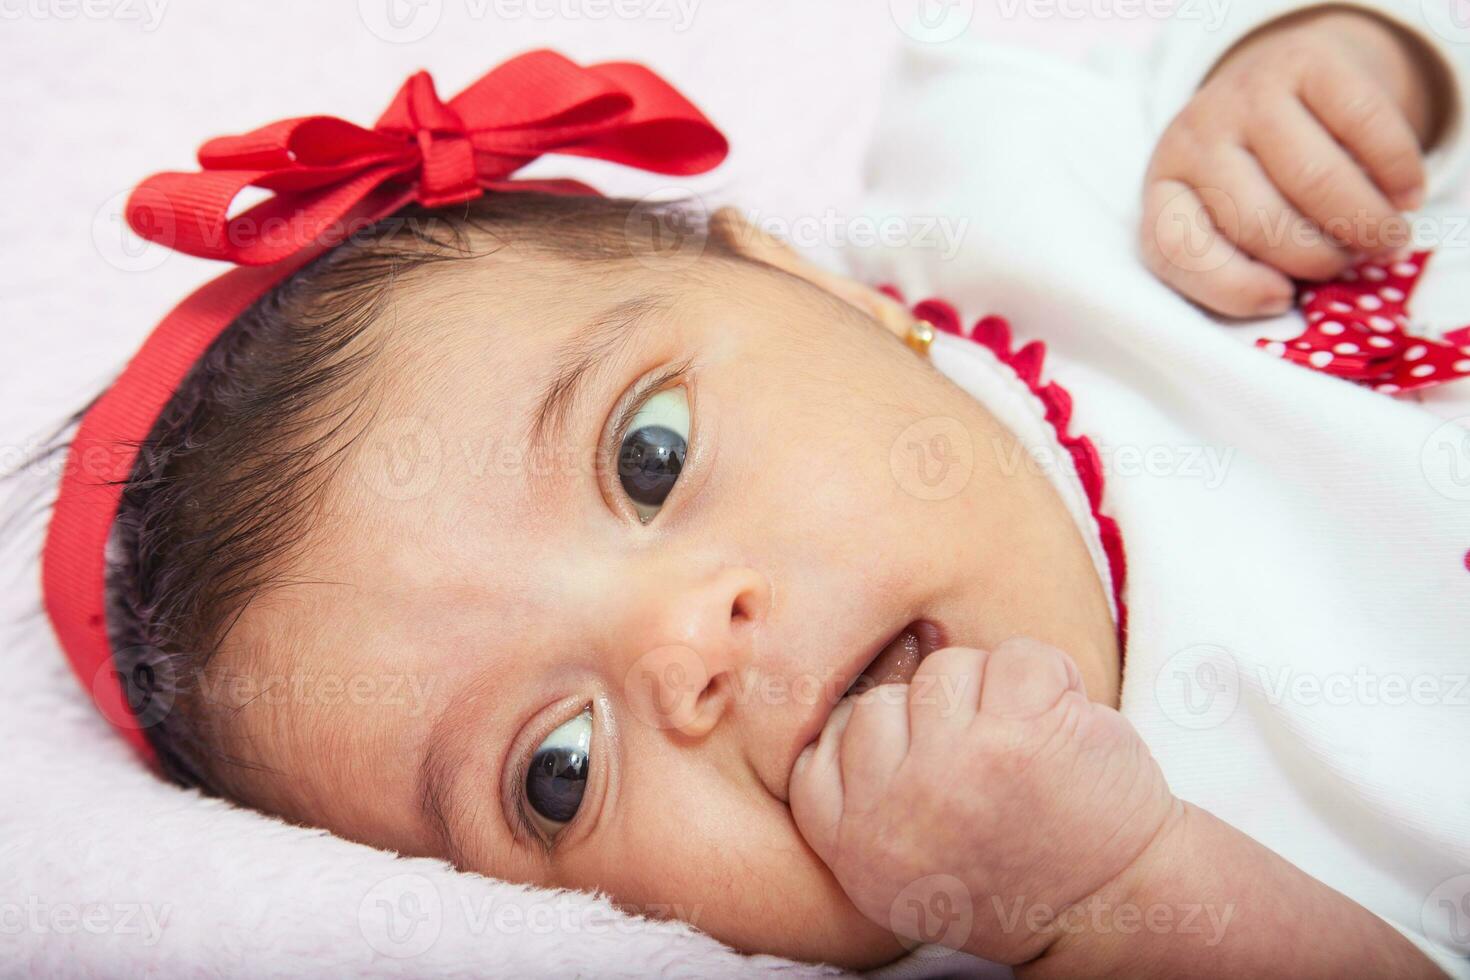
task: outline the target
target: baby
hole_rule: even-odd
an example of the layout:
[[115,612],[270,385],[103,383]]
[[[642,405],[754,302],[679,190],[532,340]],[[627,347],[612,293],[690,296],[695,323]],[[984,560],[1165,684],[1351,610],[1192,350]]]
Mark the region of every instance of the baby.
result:
[[[697,229],[698,248],[669,250],[661,224],[635,203],[512,184],[454,197],[454,150],[423,162],[436,187],[330,249],[236,259],[301,265],[240,311],[170,392],[126,478],[108,540],[106,632],[128,712],[109,711],[174,780],[360,842],[535,886],[604,890],[624,906],[698,909],[697,926],[737,948],[858,969],[953,970],[957,961],[909,951],[932,942],[1032,975],[1438,975],[1414,923],[1389,925],[1369,889],[1345,894],[1206,805],[1170,745],[1197,746],[1124,681],[1188,645],[1161,623],[1210,619],[1182,597],[1212,594],[1176,557],[1186,533],[1210,534],[1207,510],[1151,510],[1145,494],[1104,506],[1095,450],[1067,422],[1110,424],[1156,394],[1199,432],[1212,424],[1168,389],[1208,384],[1180,374],[1154,385],[1151,365],[1181,365],[1240,394],[1239,411],[1265,433],[1281,423],[1236,377],[1350,413],[1421,415],[1387,398],[1223,339],[1208,358],[1162,331],[1135,345],[1103,301],[1068,295],[1069,249],[1138,265],[1119,228],[1163,284],[1231,318],[1286,313],[1298,280],[1333,280],[1410,244],[1404,212],[1425,202],[1425,151],[1458,148],[1459,76],[1434,39],[1369,8],[1262,2],[1187,54],[1203,78],[1151,150],[1140,215],[1106,194],[1109,227],[1088,242],[1047,242],[1053,289],[1029,283],[1027,231],[1007,239],[1005,215],[979,209],[994,254],[935,266],[908,252],[853,255],[854,279],[813,266],[727,210]],[[965,133],[892,141],[874,155],[878,175],[902,170],[940,199],[1010,182],[1003,168],[1036,166],[1013,140],[972,155]],[[1031,323],[1078,372],[1077,401],[1039,380],[1039,348],[1013,350],[994,320],[967,340],[939,304],[909,309],[857,279],[894,281]],[[1185,906],[1223,910],[1220,929],[1121,929],[1117,912]],[[48,605],[67,636],[70,550],[48,548]],[[1200,313],[1164,287],[1127,282],[1182,333]],[[1439,535],[1467,530],[1463,513],[1415,496],[1405,509]],[[1465,613],[1437,608],[1422,635],[1425,650],[1464,637]],[[232,173],[255,172],[261,151],[231,144]],[[371,695],[406,677],[426,703]],[[420,133],[453,129],[429,118],[405,88]],[[931,123],[917,98],[901,111],[919,134]],[[364,696],[272,696],[282,689],[353,692]],[[636,164],[637,149],[620,143],[602,155]]]

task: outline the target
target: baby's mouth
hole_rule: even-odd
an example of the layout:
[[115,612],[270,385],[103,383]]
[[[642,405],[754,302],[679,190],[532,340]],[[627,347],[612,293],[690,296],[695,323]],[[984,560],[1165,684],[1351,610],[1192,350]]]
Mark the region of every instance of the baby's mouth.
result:
[[944,645],[945,641],[942,629],[936,624],[926,620],[916,620],[908,624],[882,647],[874,658],[853,682],[845,693],[844,697],[860,694],[882,684],[909,684],[923,659]]
[[[944,627],[930,620],[916,620],[906,624],[897,633],[862,652],[870,656],[865,668],[854,677],[843,695],[843,699],[885,684],[909,684],[923,660],[933,652],[948,645],[948,635]],[[829,686],[811,706],[812,712],[796,733],[777,781],[772,783],[772,794],[783,803],[789,803],[789,773],[800,753],[818,738],[840,700],[828,701],[836,689]],[[848,663],[847,670],[852,669],[857,663]]]

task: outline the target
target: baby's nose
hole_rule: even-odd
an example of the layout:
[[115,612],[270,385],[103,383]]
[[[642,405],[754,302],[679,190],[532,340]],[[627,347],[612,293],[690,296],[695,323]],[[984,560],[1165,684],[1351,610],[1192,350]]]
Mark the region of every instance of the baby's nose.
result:
[[628,661],[622,690],[635,716],[658,729],[673,730],[689,738],[702,738],[715,728],[736,701],[752,661],[755,641],[769,609],[770,587],[764,576],[747,567],[728,567],[704,579],[655,584],[637,605],[648,612],[632,611],[637,620],[626,633]]

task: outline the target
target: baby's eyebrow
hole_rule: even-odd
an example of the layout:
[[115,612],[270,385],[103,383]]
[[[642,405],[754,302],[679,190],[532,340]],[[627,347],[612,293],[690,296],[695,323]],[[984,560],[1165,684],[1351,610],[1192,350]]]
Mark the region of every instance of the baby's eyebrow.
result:
[[605,310],[585,328],[560,346],[554,357],[555,369],[536,400],[530,427],[532,453],[540,455],[549,444],[563,433],[577,398],[588,377],[598,369],[612,362],[617,354],[632,341],[653,315],[668,308],[666,300],[651,296],[643,296],[621,302]]
[[433,743],[422,758],[419,770],[419,790],[420,812],[428,823],[453,866],[464,867],[464,856],[458,847],[448,816],[450,781],[458,765],[450,763],[443,745],[442,734],[436,730]]
[[466,725],[465,712],[471,710],[476,701],[491,695],[494,677],[487,675],[471,682],[453,696],[431,723],[418,769],[418,792],[420,812],[455,867],[465,867],[465,856],[460,849],[453,828],[469,817],[456,790],[456,778],[476,744]]

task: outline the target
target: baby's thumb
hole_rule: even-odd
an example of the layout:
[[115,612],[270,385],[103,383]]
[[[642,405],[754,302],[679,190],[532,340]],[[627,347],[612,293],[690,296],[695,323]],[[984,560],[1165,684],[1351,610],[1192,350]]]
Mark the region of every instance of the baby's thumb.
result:
[[1012,718],[1031,718],[1046,712],[1068,691],[1084,692],[1080,673],[1071,658],[1056,648],[1031,638],[1015,637],[1002,642],[991,654],[986,666],[981,695],[980,713]]
[[789,803],[798,831],[822,860],[829,863],[829,856],[834,852],[838,827],[843,813],[843,789],[839,753],[842,736],[852,709],[851,702],[844,702],[835,708],[817,741],[808,745],[797,758],[789,778]]

